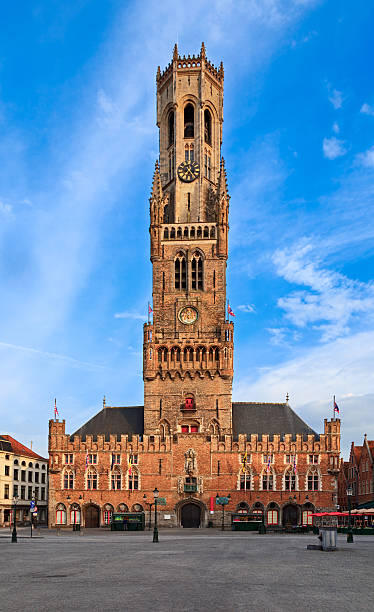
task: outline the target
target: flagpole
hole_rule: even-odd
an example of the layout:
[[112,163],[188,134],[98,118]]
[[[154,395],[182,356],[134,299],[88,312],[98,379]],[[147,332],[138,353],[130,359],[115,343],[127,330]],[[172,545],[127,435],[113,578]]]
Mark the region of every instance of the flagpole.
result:
[[148,326],[150,323],[150,303],[148,300]]
[[335,394],[333,397],[333,420],[335,417]]

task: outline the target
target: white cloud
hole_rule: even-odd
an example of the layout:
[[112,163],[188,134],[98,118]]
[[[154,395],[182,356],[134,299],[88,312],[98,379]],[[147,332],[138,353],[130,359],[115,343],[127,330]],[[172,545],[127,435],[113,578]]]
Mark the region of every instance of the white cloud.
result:
[[362,113],[367,115],[374,116],[374,107],[372,106],[370,106],[366,103],[364,103],[361,108],[360,111]]
[[322,146],[324,155],[328,159],[332,160],[344,155],[347,153],[347,149],[345,146],[345,142],[336,138],[335,136],[330,138],[324,138]]
[[114,318],[121,319],[130,319],[146,321],[146,315],[143,315],[139,313],[136,313],[124,311],[124,312],[114,314]]
[[12,206],[1,201],[0,202],[0,213],[4,216],[11,216],[12,212]]
[[333,126],[332,127],[333,131],[335,134],[339,134],[340,130],[339,126],[337,122],[334,122]]
[[252,304],[243,304],[245,305],[241,305],[237,306],[237,310],[247,313],[255,313],[256,311],[255,306]]
[[302,240],[292,247],[275,252],[272,259],[278,274],[290,283],[306,286],[309,290],[297,290],[284,297],[278,299],[278,305],[285,313],[285,317],[297,327],[304,328],[311,325],[322,333],[322,341],[328,341],[349,333],[351,324],[355,323],[355,317],[359,317],[361,326],[372,320],[374,309],[374,282],[365,283],[353,280],[337,272],[324,268],[314,249],[313,245],[306,240]]
[[335,89],[331,89],[330,85],[328,88],[329,89],[329,93],[328,98],[332,105],[333,105],[334,109],[338,109],[342,107],[343,101],[343,96],[342,92]]
[[367,168],[374,168],[374,146],[372,146],[372,147],[363,153],[357,155],[356,159],[359,164]]

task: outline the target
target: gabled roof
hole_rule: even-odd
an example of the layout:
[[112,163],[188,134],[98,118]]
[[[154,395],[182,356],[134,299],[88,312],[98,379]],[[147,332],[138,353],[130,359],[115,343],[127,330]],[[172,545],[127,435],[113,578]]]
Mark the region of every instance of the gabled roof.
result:
[[290,434],[294,435],[299,434],[306,436],[313,435],[319,440],[319,435],[304,422],[291,408],[288,403],[266,403],[244,402],[233,402],[232,406],[233,412],[233,434],[236,438],[240,434],[267,434],[271,435],[278,434]]
[[19,442],[9,435],[1,435],[0,438],[1,438],[9,442],[11,446],[11,450],[14,454],[26,456],[31,458],[38,459],[45,461],[49,460],[39,455],[21,443]]
[[12,452],[12,448],[11,443],[0,436],[0,450],[7,452]]
[[88,434],[95,436],[104,434],[108,440],[110,435],[130,435],[134,434],[143,435],[144,431],[144,406],[118,407],[112,407],[106,406],[72,435],[70,439],[73,440],[74,435],[81,436],[84,440]]

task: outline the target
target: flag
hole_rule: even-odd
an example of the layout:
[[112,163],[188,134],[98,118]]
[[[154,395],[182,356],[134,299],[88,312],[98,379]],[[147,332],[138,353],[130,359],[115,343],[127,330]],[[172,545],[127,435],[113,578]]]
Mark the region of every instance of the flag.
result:
[[149,302],[148,303],[148,314],[150,315],[153,311],[153,310]]
[[130,475],[132,474],[132,470],[131,467],[132,469],[131,455],[129,456],[128,467],[128,474]]
[[340,412],[339,408],[335,400],[334,398],[334,413],[336,412],[338,415]]
[[296,455],[294,455],[293,458],[293,463],[294,473],[296,476],[297,471],[296,460]]
[[243,473],[245,472],[247,459],[247,451],[246,451],[242,459],[242,467],[243,465],[242,469]]
[[85,469],[87,469],[89,464],[89,455],[87,452],[86,457]]
[[231,316],[235,316],[235,315],[230,306],[228,302],[228,315]]
[[54,417],[56,421],[57,417],[59,417],[59,413],[57,408],[56,397],[55,399],[54,412]]
[[267,472],[271,471],[270,470],[271,459],[271,455],[269,455],[267,465]]
[[112,453],[111,466],[111,470],[112,470],[115,464],[115,454]]

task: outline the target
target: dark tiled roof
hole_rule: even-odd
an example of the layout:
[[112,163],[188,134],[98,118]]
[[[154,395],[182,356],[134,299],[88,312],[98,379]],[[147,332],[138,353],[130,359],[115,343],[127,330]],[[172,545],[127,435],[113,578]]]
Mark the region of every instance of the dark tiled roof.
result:
[[85,439],[87,435],[97,436],[99,434],[104,434],[108,440],[109,435],[129,435],[136,434],[143,435],[144,429],[144,406],[118,407],[109,407],[107,406],[76,431],[71,437],[71,441],[75,435],[82,436],[82,439]]
[[232,406],[233,412],[233,434],[235,438],[240,434],[267,434],[271,435],[278,434],[289,434],[315,435],[318,440],[320,436],[306,424],[291,408],[287,403],[263,403],[241,402],[233,402]]
[[40,459],[44,461],[48,461],[48,459],[44,458],[13,438],[9,435],[3,435],[0,437],[10,443],[12,452],[18,455],[21,455],[36,459]]

